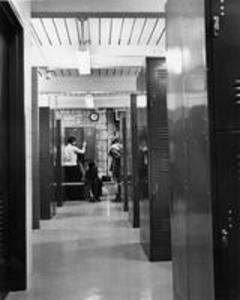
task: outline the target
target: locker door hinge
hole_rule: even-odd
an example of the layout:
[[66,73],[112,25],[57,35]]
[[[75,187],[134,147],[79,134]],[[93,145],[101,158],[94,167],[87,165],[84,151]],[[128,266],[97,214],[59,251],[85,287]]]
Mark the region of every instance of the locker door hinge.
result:
[[220,32],[220,16],[215,16],[217,15],[213,16],[213,33],[214,37],[218,37]]

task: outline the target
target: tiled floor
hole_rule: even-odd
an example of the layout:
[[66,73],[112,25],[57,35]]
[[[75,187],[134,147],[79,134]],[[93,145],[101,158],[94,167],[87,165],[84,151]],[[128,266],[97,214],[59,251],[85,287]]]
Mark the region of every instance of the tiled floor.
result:
[[139,244],[139,230],[131,228],[128,222],[126,213],[122,212],[121,205],[106,200],[100,203],[72,202],[59,209],[57,217],[49,221],[42,222],[42,229],[34,233],[33,237],[34,273],[32,279],[32,288],[27,292],[10,293],[8,300],[172,300],[171,264],[167,262],[159,263],[150,263],[146,258]]

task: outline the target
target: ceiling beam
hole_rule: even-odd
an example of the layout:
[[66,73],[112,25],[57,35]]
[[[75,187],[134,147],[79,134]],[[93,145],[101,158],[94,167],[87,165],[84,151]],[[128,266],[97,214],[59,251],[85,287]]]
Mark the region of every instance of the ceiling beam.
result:
[[[91,59],[91,64],[92,68],[108,68],[125,66],[126,67],[131,67],[136,66],[140,67],[144,65],[145,57],[150,56],[156,57],[165,55],[165,52],[162,50],[152,46],[108,46],[98,46],[94,47],[90,47]],[[41,54],[44,56],[39,56],[39,51],[36,47],[32,47],[32,66],[47,66],[53,68],[77,68],[77,57],[76,55],[77,49],[73,47],[67,46],[61,46],[51,47],[41,47]]]
[[59,93],[94,92],[112,92],[116,93],[123,92],[136,92],[136,77],[134,76],[123,77],[119,76],[111,77],[110,78],[105,76],[100,77],[96,76],[82,76],[78,77],[73,77],[69,78],[63,77],[55,77],[49,80],[44,77],[39,78],[39,93]]
[[[54,97],[54,101],[56,101],[56,108],[58,109],[83,108],[81,109],[87,108],[85,99],[85,95],[73,96],[69,95],[53,94],[41,94],[39,98],[39,106],[48,106],[50,101],[51,101],[52,97]],[[125,108],[130,106],[130,96],[127,92],[123,94],[111,94],[97,95],[93,95],[94,97],[93,102],[94,100],[94,107],[95,109],[104,108]]]
[[40,12],[32,12],[31,18],[77,18],[81,19],[81,18],[85,19],[92,18],[162,18],[166,18],[166,16],[165,12],[49,12],[44,11]]
[[83,0],[79,1],[75,0],[42,0],[40,1],[32,1],[32,16],[35,17],[79,17],[77,16],[84,17],[133,17],[140,17],[151,16],[156,18],[160,16],[161,17],[165,17],[165,12],[164,14],[166,0],[130,0],[100,0]]

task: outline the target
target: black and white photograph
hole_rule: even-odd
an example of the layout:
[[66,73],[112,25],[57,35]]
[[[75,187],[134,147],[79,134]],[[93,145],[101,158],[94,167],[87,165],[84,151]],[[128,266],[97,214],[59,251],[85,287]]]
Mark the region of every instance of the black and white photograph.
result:
[[240,0],[0,0],[0,300],[240,300]]

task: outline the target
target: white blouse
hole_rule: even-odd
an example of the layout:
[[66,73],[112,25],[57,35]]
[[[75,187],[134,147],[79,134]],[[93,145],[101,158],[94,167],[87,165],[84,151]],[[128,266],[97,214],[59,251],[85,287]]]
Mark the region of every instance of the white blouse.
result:
[[77,154],[84,154],[85,152],[85,150],[79,148],[71,144],[67,144],[64,149],[63,158],[63,164],[66,166],[77,166]]

